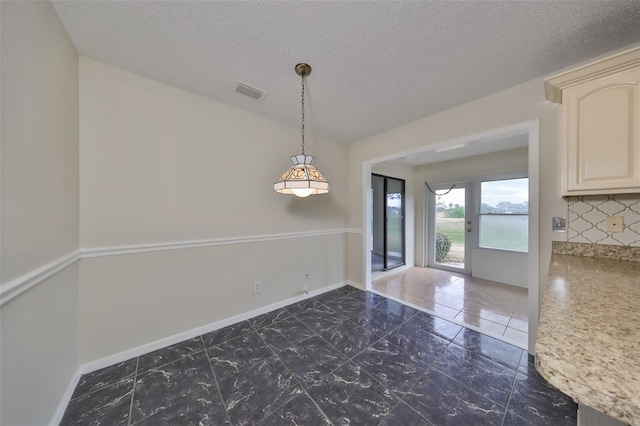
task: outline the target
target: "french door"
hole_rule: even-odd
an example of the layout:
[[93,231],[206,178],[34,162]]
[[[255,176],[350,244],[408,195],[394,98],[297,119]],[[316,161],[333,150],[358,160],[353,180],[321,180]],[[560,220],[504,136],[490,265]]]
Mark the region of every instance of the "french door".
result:
[[429,233],[428,255],[427,264],[432,267],[471,274],[472,224],[471,182],[463,182],[437,185],[427,189],[429,204],[429,218],[428,227]]

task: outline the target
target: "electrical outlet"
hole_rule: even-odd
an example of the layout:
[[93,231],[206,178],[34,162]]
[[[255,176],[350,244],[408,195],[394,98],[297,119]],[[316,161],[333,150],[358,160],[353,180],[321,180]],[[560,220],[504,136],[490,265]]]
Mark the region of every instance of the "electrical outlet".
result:
[[258,293],[261,292],[262,286],[262,285],[261,281],[255,281],[253,287],[253,291],[254,293]]
[[304,293],[308,295],[310,290],[310,285],[309,276],[308,272],[305,276],[303,290]]
[[623,217],[621,216],[609,216],[606,220],[606,228],[607,232],[623,232]]

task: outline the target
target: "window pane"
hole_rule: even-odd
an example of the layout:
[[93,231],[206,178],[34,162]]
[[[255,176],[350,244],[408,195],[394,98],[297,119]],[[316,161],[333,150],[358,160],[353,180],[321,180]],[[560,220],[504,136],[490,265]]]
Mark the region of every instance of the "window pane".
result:
[[494,214],[528,214],[528,178],[513,179],[481,182],[481,204],[480,213],[485,214],[489,213]]
[[480,247],[527,252],[528,250],[528,216],[514,215],[484,215],[480,217]]

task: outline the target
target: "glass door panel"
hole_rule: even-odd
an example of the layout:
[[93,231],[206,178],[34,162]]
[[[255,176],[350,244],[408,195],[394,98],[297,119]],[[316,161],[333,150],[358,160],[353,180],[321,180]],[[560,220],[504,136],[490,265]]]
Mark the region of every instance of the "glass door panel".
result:
[[384,263],[385,254],[385,177],[377,175],[372,175],[371,200],[370,208],[371,212],[371,230],[372,228],[371,240],[372,272],[381,272],[385,270],[385,261]]
[[405,264],[405,226],[404,222],[405,186],[405,180],[372,174],[371,187],[371,203],[369,207],[371,214],[371,258],[372,272],[381,272]]
[[399,179],[387,178],[385,191],[386,199],[386,223],[385,230],[386,250],[385,269],[396,267],[404,264],[404,181]]
[[433,247],[432,266],[464,271],[470,270],[468,257],[469,247],[466,234],[470,235],[471,223],[468,212],[470,185],[466,184],[458,184],[448,192],[450,186],[443,191],[441,187],[435,191],[439,194],[432,197],[433,203],[430,216],[434,218],[434,228],[432,246]]

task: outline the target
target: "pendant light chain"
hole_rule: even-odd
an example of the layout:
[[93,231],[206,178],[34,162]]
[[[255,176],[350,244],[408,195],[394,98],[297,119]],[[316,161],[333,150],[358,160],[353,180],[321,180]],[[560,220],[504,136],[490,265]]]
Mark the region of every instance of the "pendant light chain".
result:
[[305,152],[305,100],[304,96],[305,90],[305,78],[304,73],[301,78],[302,82],[301,113],[301,118],[302,116],[301,122],[301,126],[302,146],[302,153],[304,156]]
[[330,187],[328,182],[316,167],[313,165],[314,157],[305,153],[305,104],[306,76],[310,75],[311,71],[311,67],[305,63],[298,63],[295,67],[296,74],[301,77],[301,145],[302,153],[290,157],[293,165],[283,173],[278,181],[274,183],[274,191],[283,194],[291,194],[303,198],[312,195],[329,193]]

